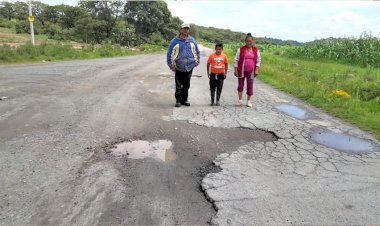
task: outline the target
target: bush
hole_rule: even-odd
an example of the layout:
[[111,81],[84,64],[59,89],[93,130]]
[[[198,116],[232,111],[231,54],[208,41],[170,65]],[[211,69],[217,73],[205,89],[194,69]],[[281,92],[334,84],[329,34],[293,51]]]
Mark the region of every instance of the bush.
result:
[[154,45],[166,46],[167,42],[162,36],[159,32],[155,32],[151,34],[148,40],[148,43]]
[[[20,34],[23,33],[30,33],[30,23],[28,21],[24,20],[18,20],[20,21],[16,21],[15,28],[16,33]],[[34,27],[34,34],[37,35],[41,33],[42,29],[40,23],[33,23]]]
[[368,101],[373,100],[380,97],[380,81],[376,81],[376,82],[367,83],[363,84],[359,91],[359,98],[363,101]]
[[14,48],[10,47],[12,46],[6,45],[4,45],[0,47],[0,61],[8,62],[12,60],[12,58],[13,60],[15,55],[14,52],[15,54]]
[[44,28],[43,33],[47,35],[49,39],[55,39],[60,40],[62,36],[62,27],[60,25],[51,23],[47,23]]
[[17,23],[17,21],[15,20],[9,20],[0,18],[0,27],[4,27],[14,29]]

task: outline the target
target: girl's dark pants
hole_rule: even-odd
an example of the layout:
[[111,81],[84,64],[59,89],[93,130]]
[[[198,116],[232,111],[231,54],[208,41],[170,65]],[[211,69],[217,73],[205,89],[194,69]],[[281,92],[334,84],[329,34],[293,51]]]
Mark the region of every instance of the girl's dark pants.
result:
[[224,74],[217,74],[211,73],[210,75],[210,79],[209,83],[210,85],[211,99],[212,104],[213,103],[215,99],[215,88],[217,92],[217,95],[216,102],[219,103],[219,101],[221,94],[223,86],[224,78]]
[[188,72],[183,72],[176,70],[175,75],[175,81],[176,87],[175,96],[177,103],[183,103],[187,102],[188,96],[188,91],[190,87],[190,82],[192,74],[192,70]]

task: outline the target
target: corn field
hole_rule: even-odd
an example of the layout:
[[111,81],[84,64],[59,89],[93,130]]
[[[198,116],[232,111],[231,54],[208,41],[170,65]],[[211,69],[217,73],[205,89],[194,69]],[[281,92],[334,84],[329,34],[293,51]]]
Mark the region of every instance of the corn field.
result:
[[364,33],[358,39],[352,38],[328,39],[315,41],[302,46],[287,48],[285,54],[291,57],[324,60],[333,60],[344,63],[366,67],[373,67],[380,68],[380,39]]

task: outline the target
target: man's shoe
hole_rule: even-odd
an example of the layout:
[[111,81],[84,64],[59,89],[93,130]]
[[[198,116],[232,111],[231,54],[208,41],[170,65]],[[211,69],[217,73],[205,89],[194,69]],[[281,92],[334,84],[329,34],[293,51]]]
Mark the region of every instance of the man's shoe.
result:
[[216,101],[216,106],[220,106],[220,105],[219,101]]
[[181,103],[180,102],[176,102],[175,107],[181,107]]
[[182,105],[189,106],[190,106],[190,104],[187,100],[186,102],[183,102]]

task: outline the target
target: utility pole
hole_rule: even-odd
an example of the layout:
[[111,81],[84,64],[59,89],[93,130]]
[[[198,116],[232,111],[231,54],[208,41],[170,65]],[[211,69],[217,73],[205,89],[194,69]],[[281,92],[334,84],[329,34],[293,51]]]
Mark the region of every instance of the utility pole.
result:
[[35,45],[34,34],[34,28],[33,24],[34,18],[32,15],[32,0],[29,0],[29,15],[28,19],[30,23],[31,40],[32,45],[34,46]]

